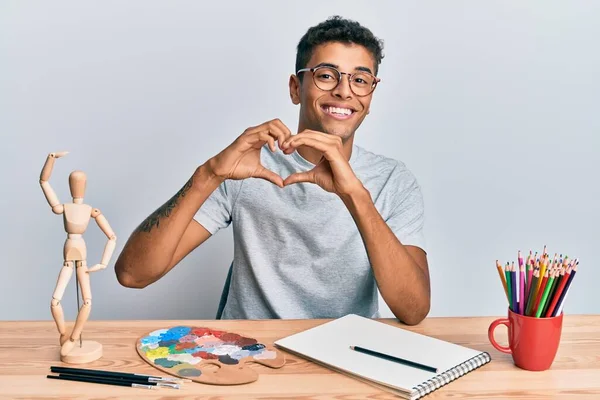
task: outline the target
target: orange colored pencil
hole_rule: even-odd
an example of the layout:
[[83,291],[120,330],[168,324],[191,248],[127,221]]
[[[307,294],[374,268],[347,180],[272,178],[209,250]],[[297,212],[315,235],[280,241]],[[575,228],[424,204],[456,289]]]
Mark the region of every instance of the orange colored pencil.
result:
[[510,305],[510,300],[508,295],[507,282],[506,284],[505,274],[501,265],[497,259],[496,261],[496,265],[499,276],[505,292],[506,297]]
[[[540,273],[540,277],[544,277],[547,269],[548,260],[548,256],[546,255],[541,261]],[[538,282],[538,286],[536,292],[536,296],[538,292],[539,294],[541,283],[543,282],[539,281],[541,282]]]

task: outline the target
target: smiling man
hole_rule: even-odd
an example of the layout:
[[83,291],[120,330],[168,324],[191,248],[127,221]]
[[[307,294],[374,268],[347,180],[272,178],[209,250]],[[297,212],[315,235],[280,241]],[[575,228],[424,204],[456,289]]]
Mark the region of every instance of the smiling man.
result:
[[120,284],[129,287],[142,288],[154,282],[171,270],[184,257],[218,231],[232,224],[234,232],[234,257],[222,314],[225,319],[305,318],[334,318],[353,313],[368,317],[379,317],[377,289],[396,317],[407,324],[417,324],[428,315],[430,304],[430,283],[423,230],[424,216],[422,195],[416,179],[403,163],[368,151],[354,144],[355,133],[368,113],[379,79],[377,75],[382,58],[382,43],[368,29],[353,21],[334,16],[307,31],[298,44],[295,73],[290,76],[289,86],[291,101],[300,107],[297,134],[293,133],[278,119],[248,128],[230,145],[198,168],[185,185],[169,200],[143,221],[130,237],[117,261],[116,271]]

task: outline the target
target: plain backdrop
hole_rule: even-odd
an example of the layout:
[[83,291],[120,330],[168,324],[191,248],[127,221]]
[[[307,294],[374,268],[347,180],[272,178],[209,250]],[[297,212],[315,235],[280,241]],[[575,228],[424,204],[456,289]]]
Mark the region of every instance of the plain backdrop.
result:
[[[288,79],[294,71],[296,44],[308,28],[335,14],[357,20],[384,40],[384,57],[379,76],[383,79],[374,96],[371,113],[357,132],[355,142],[371,151],[404,161],[422,185],[426,209],[426,229],[432,288],[431,316],[493,316],[506,314],[506,302],[494,262],[517,261],[517,251],[547,251],[580,258],[580,267],[564,309],[567,314],[600,313],[598,246],[600,239],[599,183],[600,3],[587,1],[382,1],[221,2],[145,1],[0,1],[0,167],[2,191],[0,320],[51,320],[50,301],[62,263],[62,247],[66,237],[60,216],[53,215],[39,186],[39,175],[48,152],[69,150],[70,154],[56,163],[51,183],[62,202],[70,202],[67,175],[76,168],[87,172],[86,203],[101,209],[119,238],[109,268],[92,275],[93,308],[90,319],[213,319],[232,252],[232,228],[219,232],[161,280],[140,291],[119,286],[113,264],[132,230],[185,183],[195,168],[227,146],[247,127],[278,117],[295,132],[299,109],[289,100]],[[89,266],[99,262],[106,238],[92,220],[86,233]],[[67,320],[76,316],[75,282],[72,278],[63,300]],[[383,303],[383,316],[392,316]]]

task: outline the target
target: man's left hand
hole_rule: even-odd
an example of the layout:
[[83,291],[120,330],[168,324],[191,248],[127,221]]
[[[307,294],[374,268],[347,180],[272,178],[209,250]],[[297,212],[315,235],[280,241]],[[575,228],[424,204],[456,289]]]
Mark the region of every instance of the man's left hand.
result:
[[343,153],[343,144],[340,137],[310,130],[305,130],[300,133],[289,138],[283,143],[283,150],[285,154],[290,154],[301,146],[308,146],[323,153],[323,156],[314,168],[308,171],[291,174],[284,181],[284,187],[295,183],[306,182],[315,183],[328,192],[334,193],[340,196],[347,196],[358,190],[363,190],[362,182],[357,178],[348,161]]

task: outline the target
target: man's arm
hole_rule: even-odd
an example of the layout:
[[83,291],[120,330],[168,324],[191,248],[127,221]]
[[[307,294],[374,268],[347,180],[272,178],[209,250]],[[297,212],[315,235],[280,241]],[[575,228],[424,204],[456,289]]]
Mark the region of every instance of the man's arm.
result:
[[375,277],[382,296],[396,317],[407,324],[416,324],[422,321],[430,310],[430,288],[428,267],[425,253],[417,247],[403,245],[380,215],[374,204],[368,191],[354,173],[344,152],[343,142],[340,137],[310,130],[306,130],[283,142],[284,153],[290,154],[301,146],[306,146],[322,152],[322,158],[312,170],[295,173],[287,177],[284,182],[285,186],[300,182],[311,182],[321,186],[324,190],[337,194],[345,204],[356,223],[364,242]]
[[182,188],[170,199],[146,218],[135,230],[129,238],[118,258],[115,265],[115,270],[118,280],[123,286],[135,288],[143,288],[162,277],[192,250],[210,237],[210,233],[192,218],[205,201],[219,185],[222,181],[215,176],[204,165],[199,167]]
[[368,254],[381,295],[397,318],[409,325],[415,325],[422,321],[430,311],[430,282],[427,259],[424,251],[418,247],[402,244],[383,219],[376,208],[367,189],[362,189],[342,198],[356,223],[360,232]]
[[275,140],[280,144],[292,134],[280,120],[276,119],[247,129],[232,143],[228,147],[199,167],[185,185],[170,199],[144,220],[130,236],[116,263],[115,268],[118,280],[124,286],[135,288],[142,288],[158,280],[176,265],[179,261],[211,236],[210,232],[192,218],[214,191],[227,179],[238,180],[249,178],[261,178],[282,188],[284,179],[262,166],[260,156],[261,149],[268,143],[270,150],[275,152]]

